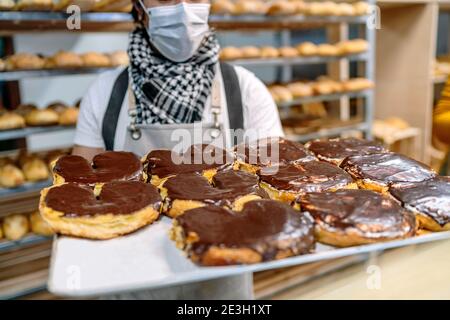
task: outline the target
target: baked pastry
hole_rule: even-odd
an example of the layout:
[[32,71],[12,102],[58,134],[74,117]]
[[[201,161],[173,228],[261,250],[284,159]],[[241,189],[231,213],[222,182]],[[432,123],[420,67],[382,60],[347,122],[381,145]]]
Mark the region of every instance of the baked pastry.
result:
[[352,4],[348,3],[338,3],[336,9],[335,15],[342,16],[354,16],[356,12],[355,8]]
[[49,104],[46,108],[47,109],[52,110],[60,114],[65,111],[68,107],[65,103],[58,101],[57,101]]
[[267,10],[267,15],[272,16],[280,16],[293,15],[297,13],[297,6],[293,1],[281,0],[276,0],[270,4]]
[[51,0],[18,0],[16,7],[17,10],[28,11],[48,11],[52,10],[53,6],[53,1]]
[[0,130],[8,130],[21,128],[25,127],[25,122],[24,118],[20,115],[13,112],[7,112],[0,115]]
[[48,58],[47,57],[46,63],[46,67],[49,68],[79,68],[83,66],[83,59],[77,54],[73,52],[64,51],[60,51]]
[[297,49],[292,47],[283,47],[279,48],[279,54],[281,57],[288,58],[293,58],[298,56],[299,54]]
[[355,15],[365,15],[369,14],[370,5],[365,1],[360,1],[353,4],[353,6],[355,11]]
[[319,44],[317,47],[317,54],[321,56],[336,56],[340,54],[339,48],[337,46],[330,44]]
[[360,155],[348,157],[342,162],[341,167],[350,174],[357,182],[360,188],[372,190],[387,194],[389,186],[396,183],[413,182],[419,182],[431,179],[436,176],[435,172],[425,165],[408,157],[394,153],[383,153],[379,154]]
[[6,239],[14,241],[23,238],[29,231],[29,225],[28,220],[26,216],[19,214],[11,215],[4,218],[3,223],[3,232]]
[[163,212],[173,218],[177,217],[183,214],[188,210],[204,206],[210,204],[227,207],[231,209],[239,211],[246,202],[267,197],[267,194],[259,188],[257,176],[244,172],[232,170],[228,170],[220,171],[214,175],[211,182],[205,177],[199,173],[183,173],[167,179],[160,188],[164,198],[164,205]]
[[61,157],[70,154],[70,151],[64,150],[52,150],[46,154],[45,159],[51,172],[52,172],[56,161]]
[[35,212],[31,213],[29,217],[29,221],[31,230],[34,234],[45,236],[50,236],[54,234],[54,233],[49,224],[44,220],[42,218],[38,210]]
[[226,47],[220,50],[220,60],[234,60],[243,58],[243,54],[241,50],[241,49],[234,47]]
[[49,126],[58,124],[59,120],[59,116],[58,113],[52,110],[48,109],[37,109],[31,111],[25,115],[25,121],[28,126]]
[[0,220],[0,239],[2,239],[4,237],[3,230],[2,222]]
[[374,85],[372,81],[368,79],[362,78],[354,78],[343,82],[342,85],[344,91],[359,91],[369,89],[374,87]]
[[267,9],[267,4],[258,0],[236,0],[233,14],[238,15],[262,15],[266,13]]
[[184,173],[202,173],[209,181],[216,174],[219,169],[223,169],[227,167],[231,167],[234,162],[234,155],[220,148],[210,145],[194,145],[190,147],[182,154],[174,152],[170,150],[156,150],[152,151],[145,157],[144,164],[144,172],[148,178],[147,182],[151,182],[154,186],[160,186],[169,177]]
[[79,109],[75,107],[71,107],[67,108],[59,114],[59,124],[62,125],[66,126],[75,125],[77,122],[78,117],[79,113]]
[[258,173],[261,180],[261,186],[269,195],[272,199],[290,203],[298,196],[306,193],[315,192],[334,191],[340,189],[357,189],[357,186],[350,175],[341,169],[328,163],[317,161],[310,161],[306,162],[300,162],[262,168]]
[[311,193],[304,195],[297,200],[303,210],[309,212],[315,220],[315,238],[322,243],[339,247],[344,247],[396,240],[410,237],[415,234],[416,224],[414,215],[400,206],[396,201],[373,191],[365,190],[339,190],[335,192]]
[[276,137],[257,140],[249,143],[241,144],[235,147],[236,157],[236,163],[238,168],[251,173],[256,173],[260,168],[283,163],[298,162],[302,162],[316,160],[305,148],[302,144],[281,138]]
[[134,153],[128,152],[117,152],[110,151],[95,155],[91,164],[84,157],[73,155],[61,156],[55,163],[53,169],[54,185],[62,184],[67,182],[80,183],[92,185],[114,181],[130,181],[141,180],[143,174],[141,161]]
[[299,53],[299,55],[304,56],[310,56],[317,55],[318,53],[317,45],[313,44],[315,43],[307,42],[305,42],[300,44],[296,47]]
[[47,164],[42,160],[36,157],[33,157],[33,158],[26,161],[24,163],[22,166],[22,170],[25,176],[26,181],[35,182],[46,180],[50,177],[50,175]]
[[284,103],[289,102],[293,100],[293,96],[290,90],[284,86],[280,85],[272,85],[268,87],[268,89],[276,103]]
[[339,139],[321,140],[316,140],[308,142],[305,147],[314,154],[320,160],[339,166],[345,158],[349,156],[373,154],[376,153],[384,153],[389,152],[378,142],[354,138],[337,138]]
[[206,266],[211,266],[258,263],[264,261],[275,260],[308,253],[314,250],[313,221],[309,213],[300,213],[288,205],[269,200],[257,200],[246,203],[242,211],[238,212],[212,205],[194,209],[177,218],[171,231],[171,237],[180,249],[184,250],[193,262]]
[[450,230],[450,178],[446,177],[438,177],[423,182],[403,184],[395,184],[390,189],[390,194],[402,203],[405,208],[416,214],[416,217],[420,228],[435,231],[446,231]]
[[104,54],[96,52],[88,52],[83,54],[82,53],[81,57],[83,61],[83,66],[86,67],[96,68],[107,67],[111,66],[111,62],[108,56]]
[[6,11],[13,10],[15,6],[15,2],[12,0],[0,0],[0,10],[2,11]]
[[270,58],[275,58],[279,57],[280,54],[277,48],[267,46],[260,48],[260,57],[263,58],[269,59]]
[[36,105],[32,104],[21,104],[13,111],[16,113],[24,117],[25,115],[34,110],[36,110],[38,109]]
[[334,84],[328,81],[317,81],[319,82],[314,82],[311,84],[313,91],[315,95],[328,95],[333,93],[336,91],[335,88]]
[[311,85],[307,83],[297,82],[293,83],[291,83],[286,86],[288,90],[292,93],[293,97],[296,98],[306,97],[314,95],[314,91]]
[[122,50],[118,50],[118,51],[113,52],[108,55],[110,62],[111,66],[128,66],[129,64],[129,57],[127,52]]
[[341,55],[342,54],[353,54],[360,53],[368,51],[369,47],[369,43],[366,40],[362,39],[353,39],[355,40],[344,41],[339,43],[338,46]]
[[98,190],[86,185],[71,183],[55,186],[42,190],[39,209],[42,217],[56,233],[72,236],[93,239],[109,239],[133,232],[155,221],[159,216],[162,200],[155,186],[138,181],[115,181],[106,183]]
[[250,46],[245,46],[247,47],[243,47],[239,50],[241,50],[242,57],[246,59],[259,58],[261,54],[261,52],[259,48],[258,47]]
[[13,55],[6,58],[5,65],[6,70],[39,69],[44,68],[45,64],[45,59],[37,55],[29,53],[18,53]]
[[211,14],[223,15],[230,14],[234,14],[235,10],[235,6],[233,1],[227,0],[214,0],[216,1],[212,1],[211,8]]
[[335,15],[339,13],[338,5],[336,3],[329,1],[325,1],[321,2],[310,2],[307,8],[306,14],[312,15],[315,16],[322,16]]
[[25,177],[23,173],[18,167],[13,164],[6,164],[1,166],[0,167],[0,186],[2,187],[9,188],[13,188],[17,187],[21,185],[25,182]]

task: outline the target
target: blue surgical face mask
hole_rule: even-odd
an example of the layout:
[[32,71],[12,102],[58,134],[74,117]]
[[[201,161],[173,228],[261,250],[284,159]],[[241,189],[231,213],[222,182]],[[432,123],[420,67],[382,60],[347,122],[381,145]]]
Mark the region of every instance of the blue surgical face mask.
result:
[[202,41],[209,30],[208,20],[210,9],[210,4],[194,4],[182,2],[182,3],[175,5],[155,7],[150,9],[144,8],[149,16],[149,23],[147,29],[151,42],[158,50],[163,55],[170,60],[177,62],[182,62],[190,59],[198,49]]

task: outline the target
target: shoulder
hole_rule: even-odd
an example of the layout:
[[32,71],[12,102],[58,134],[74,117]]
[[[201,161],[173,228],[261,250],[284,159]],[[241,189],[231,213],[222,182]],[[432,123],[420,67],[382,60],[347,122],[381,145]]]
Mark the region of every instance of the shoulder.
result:
[[248,70],[243,67],[239,66],[234,66],[234,68],[235,70],[240,83],[241,87],[244,87],[248,85],[253,83],[256,78],[257,80],[257,78],[254,73]]
[[95,80],[91,86],[91,87],[95,87],[97,90],[101,90],[101,92],[96,93],[101,95],[104,94],[109,95],[116,80],[119,75],[123,72],[126,67],[118,67],[118,68],[104,72],[100,73]]

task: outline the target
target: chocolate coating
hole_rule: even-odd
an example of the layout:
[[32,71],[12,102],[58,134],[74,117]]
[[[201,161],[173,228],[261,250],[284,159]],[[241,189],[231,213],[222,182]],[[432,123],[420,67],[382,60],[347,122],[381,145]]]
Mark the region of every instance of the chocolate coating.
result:
[[313,161],[309,162],[283,165],[279,166],[267,167],[260,170],[259,175],[262,181],[266,182],[276,189],[286,191],[290,191],[302,193],[309,192],[319,192],[337,188],[342,188],[353,182],[353,181],[350,175],[341,169],[325,162]]
[[169,179],[164,183],[163,187],[167,189],[169,200],[191,200],[220,205],[226,205],[231,206],[234,201],[238,198],[246,195],[253,194],[263,197],[267,195],[259,188],[257,177],[245,172],[230,170],[226,170],[217,173],[213,178],[212,186],[208,180],[199,173],[187,173],[179,174]]
[[314,247],[313,220],[309,214],[301,213],[286,204],[270,200],[257,200],[246,203],[242,212],[236,212],[217,206],[208,206],[187,211],[184,215],[176,219],[186,235],[193,231],[200,239],[192,245],[192,249],[197,255],[201,255],[207,251],[209,247],[214,246],[233,248],[251,248],[261,254],[264,260],[270,260],[274,258],[279,250],[291,249],[294,254],[302,254],[310,252]]
[[443,226],[450,222],[450,179],[443,177],[437,177],[437,178],[419,183],[399,184],[395,185],[390,188],[390,193],[405,206],[430,217],[440,225]]
[[135,154],[128,152],[114,152],[110,151],[95,156],[91,165],[87,160],[80,156],[72,155],[63,156],[58,159],[53,169],[54,172],[64,178],[65,182],[73,182],[89,184],[102,183],[120,180],[128,181],[135,180],[140,180],[142,175],[142,165],[139,159]]
[[419,182],[433,178],[436,174],[427,166],[419,162],[405,156],[394,153],[386,153],[384,154],[376,154],[360,156],[355,156],[349,157],[342,162],[341,167],[352,175],[355,179],[369,179],[382,184],[388,185],[392,183],[405,182]]
[[154,150],[147,155],[145,163],[146,171],[149,176],[155,175],[162,178],[183,173],[187,173],[200,172],[211,169],[217,169],[225,167],[232,164],[234,160],[234,156],[230,153],[223,149],[207,145],[192,145],[185,153],[181,154],[167,150]]
[[291,141],[281,138],[266,138],[247,144],[241,144],[235,148],[237,159],[248,164],[260,166],[265,166],[283,163],[309,161],[315,160],[315,157],[308,152],[302,144]]
[[310,142],[307,146],[307,148],[322,160],[340,162],[349,156],[361,155],[365,155],[377,153],[384,153],[388,151],[380,144],[374,141],[352,138],[348,138],[344,139],[318,140]]
[[156,188],[150,184],[137,181],[116,181],[114,182],[106,183],[102,188],[100,195],[96,197],[92,188],[86,185],[82,185],[74,183],[68,183],[51,188],[48,192],[45,198],[45,204],[50,208],[59,212],[63,212],[65,217],[80,217],[101,215],[108,214],[131,214],[150,206],[157,210],[161,207],[162,200]]
[[363,235],[367,237],[395,237],[412,234],[415,229],[415,219],[414,215],[404,209],[397,203],[393,200],[378,193],[368,190],[339,190],[335,192],[315,193],[310,193],[303,196],[297,201],[301,204],[302,209],[310,212],[318,223],[325,224],[329,229],[340,230],[344,231],[348,228],[355,228]]

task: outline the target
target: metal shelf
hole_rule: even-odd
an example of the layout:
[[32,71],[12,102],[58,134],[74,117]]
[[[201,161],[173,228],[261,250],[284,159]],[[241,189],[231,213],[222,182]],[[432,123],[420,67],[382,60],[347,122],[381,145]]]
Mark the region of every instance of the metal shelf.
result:
[[74,130],[74,126],[51,126],[45,127],[28,127],[20,129],[16,129],[10,130],[0,131],[0,141],[7,140],[22,138],[24,138],[28,136],[36,134],[54,132],[68,130]]
[[323,138],[338,136],[344,132],[349,131],[356,130],[365,131],[370,129],[370,125],[365,122],[341,127],[322,129],[320,129],[316,132],[306,134],[298,135],[292,134],[285,137],[291,140],[302,142]]
[[52,237],[40,236],[41,235],[30,234],[19,240],[13,241],[4,240],[0,241],[0,252],[19,248],[25,246],[33,245],[52,240]]
[[[345,22],[355,24],[362,24],[366,23],[366,16],[306,16],[302,15],[273,17],[261,15],[244,15],[240,16],[222,15],[211,15],[209,19],[210,25],[216,28],[221,29],[252,28],[294,28],[299,26],[316,25]],[[0,13],[0,30],[5,31],[16,31],[20,30],[24,31],[51,30],[67,30],[66,22],[69,15],[64,12],[45,12],[5,11]],[[81,14],[81,30],[74,31],[109,31],[113,30],[122,31],[130,31],[133,27],[133,20],[130,14],[126,13],[102,12],[89,12]]]
[[328,101],[333,101],[338,100],[343,97],[354,98],[362,98],[366,97],[370,94],[370,90],[362,90],[364,91],[338,93],[326,95],[311,96],[307,97],[299,98],[286,102],[278,103],[278,107],[283,108],[288,108],[294,105],[309,103]]
[[51,186],[52,182],[52,180],[51,179],[43,181],[33,183],[29,182],[15,188],[0,188],[0,198],[3,200],[10,197],[14,197],[21,194],[36,193],[38,193],[44,188]]
[[246,59],[228,60],[224,60],[225,62],[236,65],[255,66],[264,66],[287,65],[316,64],[326,63],[336,61],[343,59],[347,59],[350,61],[367,61],[369,58],[369,54],[365,53],[358,54],[339,56],[322,57],[322,56],[305,57],[283,58],[274,58],[266,59],[262,58]]
[[114,70],[116,67],[106,67],[102,68],[75,68],[53,69],[27,70],[23,70],[11,71],[0,72],[0,81],[11,81],[24,79],[46,77],[51,77],[71,75],[80,75],[97,74],[105,71]]

